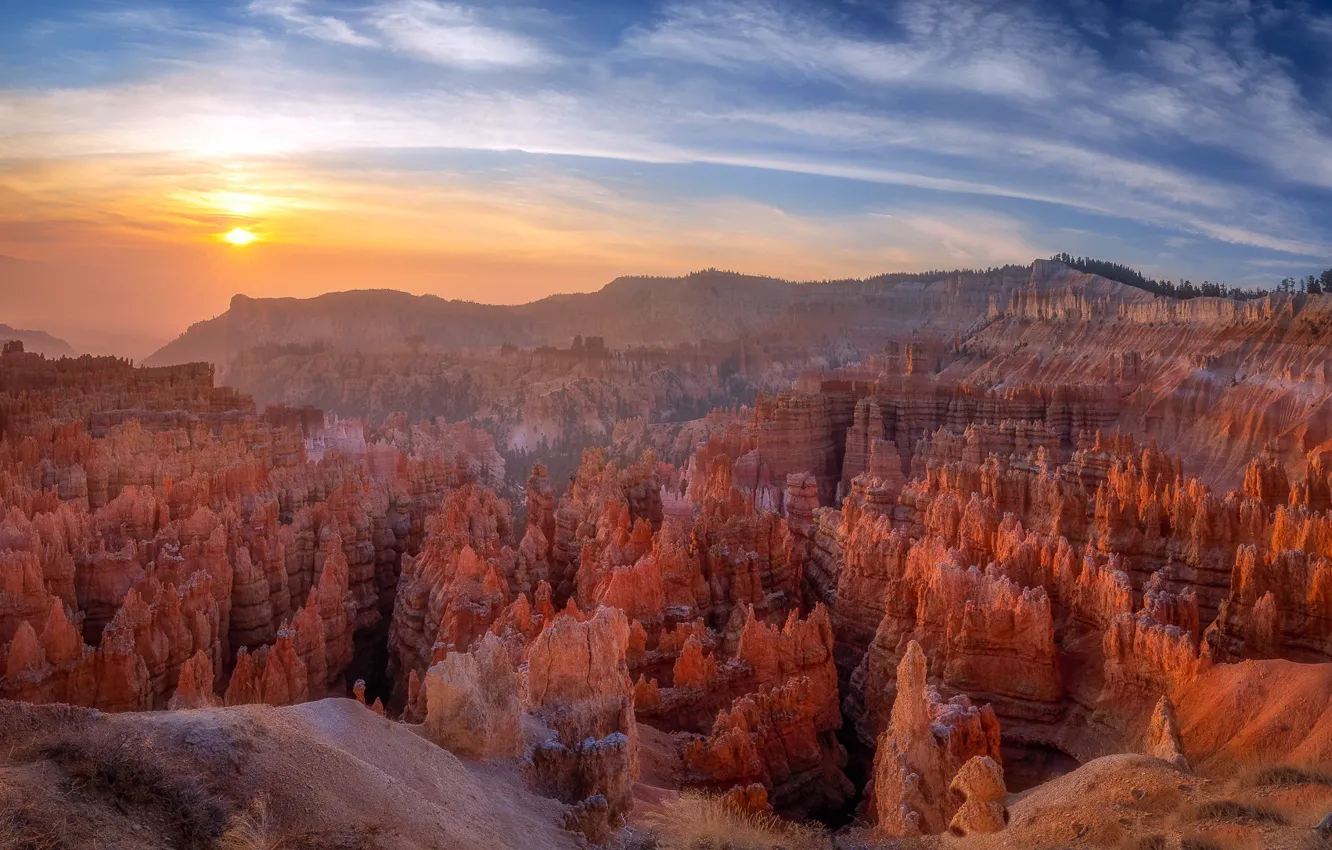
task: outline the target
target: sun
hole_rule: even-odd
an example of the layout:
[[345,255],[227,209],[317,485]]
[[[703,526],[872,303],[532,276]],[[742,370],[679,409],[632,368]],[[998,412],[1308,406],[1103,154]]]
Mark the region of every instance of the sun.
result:
[[236,246],[243,246],[248,245],[257,240],[257,236],[248,230],[241,228],[236,228],[227,233],[222,237],[224,241]]

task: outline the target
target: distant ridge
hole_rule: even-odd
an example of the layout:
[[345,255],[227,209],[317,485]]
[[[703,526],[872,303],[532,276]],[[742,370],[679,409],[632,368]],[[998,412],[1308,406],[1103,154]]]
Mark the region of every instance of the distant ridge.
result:
[[660,346],[753,339],[780,344],[836,344],[854,339],[877,348],[890,335],[933,326],[956,328],[983,319],[997,300],[1006,304],[1008,292],[1033,285],[1049,286],[1058,269],[1121,299],[1147,295],[1116,283],[1042,260],[1027,266],[1007,266],[995,269],[881,275],[866,279],[802,283],[711,269],[673,278],[633,276],[619,277],[595,292],[555,295],[523,305],[505,306],[414,295],[394,290],[360,290],[330,293],[307,299],[234,296],[226,313],[196,324],[145,360],[146,366],[209,360],[223,368],[237,353],[261,346],[322,345],[344,350],[369,352],[404,350],[408,339],[440,348],[555,345],[567,346],[575,335],[603,337],[609,347]]
[[[19,329],[0,323],[0,342],[18,340],[22,342],[25,350],[41,354],[49,358],[74,357],[79,354],[68,342],[43,331]],[[13,260],[0,254],[0,261]]]
[[448,347],[485,347],[511,343],[519,345],[566,344],[575,335],[602,335],[611,346],[672,344],[705,339],[732,339],[770,323],[785,313],[795,299],[799,285],[782,280],[710,270],[672,279],[619,277],[597,292],[555,295],[525,305],[490,305],[384,289],[334,292],[307,299],[234,296],[226,313],[195,325],[144,361],[150,365],[206,360],[220,364],[237,351],[265,343],[295,344],[330,343],[342,348],[369,350],[401,346],[407,336],[420,336],[427,344]]

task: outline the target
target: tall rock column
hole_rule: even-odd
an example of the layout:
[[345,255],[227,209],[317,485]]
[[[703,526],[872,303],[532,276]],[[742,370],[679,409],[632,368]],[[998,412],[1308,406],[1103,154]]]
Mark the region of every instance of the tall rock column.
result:
[[526,700],[530,711],[552,731],[552,736],[532,749],[526,771],[527,780],[540,792],[574,805],[566,817],[567,826],[582,832],[594,841],[604,840],[632,808],[632,786],[638,774],[637,735],[630,678],[626,658],[630,634],[629,623],[621,610],[601,607],[591,619],[580,622],[575,616],[560,616],[538,636],[530,649]]
[[841,476],[841,489],[843,493],[849,491],[851,481],[858,475],[868,470],[877,443],[882,441],[885,435],[883,417],[878,402],[872,397],[865,397],[856,403],[852,425],[847,431],[844,457]]
[[954,778],[971,758],[984,755],[1001,765],[999,724],[990,706],[976,707],[963,695],[944,703],[927,683],[927,663],[920,645],[913,640],[908,646],[897,671],[897,692],[890,724],[879,740],[874,765],[874,810],[878,834],[901,837],[943,833],[965,801],[949,788]]

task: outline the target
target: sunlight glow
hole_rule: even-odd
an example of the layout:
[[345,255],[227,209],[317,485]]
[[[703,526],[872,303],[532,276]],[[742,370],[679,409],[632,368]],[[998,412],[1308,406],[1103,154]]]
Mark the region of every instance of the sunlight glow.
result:
[[223,240],[235,246],[243,246],[248,245],[257,240],[256,235],[249,231],[241,228],[236,228],[227,233],[223,236]]
[[252,216],[266,209],[269,205],[265,197],[253,194],[234,192],[215,192],[204,195],[205,201],[227,213],[238,216]]

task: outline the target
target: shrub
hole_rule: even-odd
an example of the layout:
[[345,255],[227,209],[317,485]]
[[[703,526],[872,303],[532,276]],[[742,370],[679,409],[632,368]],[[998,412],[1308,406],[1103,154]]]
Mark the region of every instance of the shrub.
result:
[[1287,765],[1278,765],[1262,769],[1257,773],[1254,779],[1255,784],[1262,786],[1297,786],[1314,784],[1332,786],[1332,773]]
[[0,850],[62,850],[65,846],[48,820],[45,813],[33,804],[21,802],[16,805],[6,807],[0,815]]
[[279,850],[282,846],[282,841],[274,836],[270,825],[266,800],[261,796],[255,798],[244,812],[238,813],[231,818],[219,841],[220,850]]
[[830,850],[831,844],[826,832],[818,826],[788,822],[769,814],[739,813],[723,804],[719,798],[686,792],[666,806],[664,811],[651,815],[646,819],[658,836],[658,846],[664,850],[786,850]]
[[174,838],[176,845],[187,848],[211,847],[222,834],[228,822],[229,806],[205,789],[200,777],[172,770],[150,749],[126,736],[100,733],[83,738],[66,738],[48,746],[41,754],[63,769],[73,789],[92,795],[108,797],[124,810],[133,807],[151,810]]

